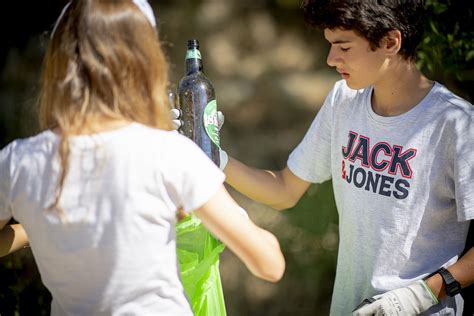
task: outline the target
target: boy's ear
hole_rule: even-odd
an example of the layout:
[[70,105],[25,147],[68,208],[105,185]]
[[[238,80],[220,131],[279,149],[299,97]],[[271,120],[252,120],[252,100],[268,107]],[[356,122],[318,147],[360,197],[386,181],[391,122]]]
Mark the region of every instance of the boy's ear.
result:
[[392,30],[388,32],[387,33],[383,39],[382,46],[382,47],[388,54],[395,55],[400,51],[401,47],[402,38],[401,33],[399,30]]

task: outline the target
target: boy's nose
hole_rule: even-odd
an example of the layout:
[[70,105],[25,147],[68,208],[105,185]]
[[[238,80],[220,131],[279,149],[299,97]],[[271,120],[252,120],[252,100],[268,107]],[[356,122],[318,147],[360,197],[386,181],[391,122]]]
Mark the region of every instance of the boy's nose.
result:
[[328,53],[327,59],[326,61],[329,66],[333,67],[337,67],[337,65],[341,63],[341,59],[340,58],[333,47],[331,47]]

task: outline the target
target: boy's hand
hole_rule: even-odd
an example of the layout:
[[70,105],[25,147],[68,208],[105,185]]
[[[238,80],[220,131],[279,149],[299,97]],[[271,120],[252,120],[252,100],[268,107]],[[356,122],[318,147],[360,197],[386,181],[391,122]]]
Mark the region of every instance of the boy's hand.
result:
[[178,130],[183,125],[183,121],[181,119],[181,111],[178,109],[174,108],[170,110],[172,125],[173,129]]
[[[182,116],[182,113],[180,109],[179,109],[174,108],[170,110],[173,128],[176,130],[180,130],[178,129],[183,125],[183,121],[181,120]],[[225,119],[224,115],[221,111],[217,111],[217,121],[218,125],[217,126],[219,130],[221,129],[224,123]]]
[[392,316],[413,315],[420,314],[439,302],[428,287],[423,280],[419,280],[408,286],[393,290],[364,301],[369,303],[359,305],[353,312],[353,316],[366,315],[394,315]]
[[[170,112],[172,121],[172,125],[175,130],[179,131],[180,127],[183,125],[183,121],[181,120],[182,116],[182,114],[181,110],[174,108],[170,110]],[[220,158],[220,169],[223,170],[226,166],[228,161],[228,157],[227,153],[223,150],[219,148]],[[221,129],[224,123],[225,119],[224,115],[221,111],[217,111],[217,121],[218,125],[217,126],[219,130]]]

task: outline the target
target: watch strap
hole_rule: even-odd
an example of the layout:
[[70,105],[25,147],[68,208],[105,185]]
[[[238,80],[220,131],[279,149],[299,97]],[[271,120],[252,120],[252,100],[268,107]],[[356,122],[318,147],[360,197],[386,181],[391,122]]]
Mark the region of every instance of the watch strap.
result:
[[456,294],[460,293],[461,289],[461,288],[460,284],[448,270],[444,268],[441,268],[436,272],[440,274],[443,279],[444,282],[446,287],[446,294],[451,297],[456,295]]

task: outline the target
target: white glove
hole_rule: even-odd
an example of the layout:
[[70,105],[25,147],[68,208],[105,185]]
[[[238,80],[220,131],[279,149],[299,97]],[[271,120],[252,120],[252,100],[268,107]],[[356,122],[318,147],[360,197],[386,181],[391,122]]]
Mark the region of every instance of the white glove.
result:
[[174,108],[170,110],[171,117],[173,130],[174,129],[177,130],[183,125],[183,121],[179,118],[181,118],[181,111],[178,109]]
[[228,157],[227,153],[223,150],[219,148],[220,159],[220,163],[219,167],[223,172],[228,162]]
[[[172,126],[174,129],[179,131],[179,128],[183,125],[183,121],[181,119],[181,114],[182,116],[181,110],[174,108],[170,110],[170,111],[172,122]],[[226,166],[228,162],[228,157],[227,153],[223,150],[219,148],[220,160],[220,169],[223,171]],[[225,119],[224,115],[221,111],[217,111],[217,121],[218,125],[217,126],[219,130],[220,130],[224,123]]]
[[[182,113],[180,109],[172,108],[170,111],[170,113],[172,121],[172,125],[175,130],[179,130],[179,128],[183,125],[183,121],[181,119]],[[222,112],[221,111],[217,111],[217,124],[218,130],[220,130],[224,124],[225,118]]]
[[377,295],[370,299],[366,300],[353,311],[353,316],[366,315],[373,315],[380,316],[384,315],[391,316],[397,316],[416,315],[422,313],[439,302],[436,297],[422,279],[410,284],[409,286],[393,290],[380,295]]

